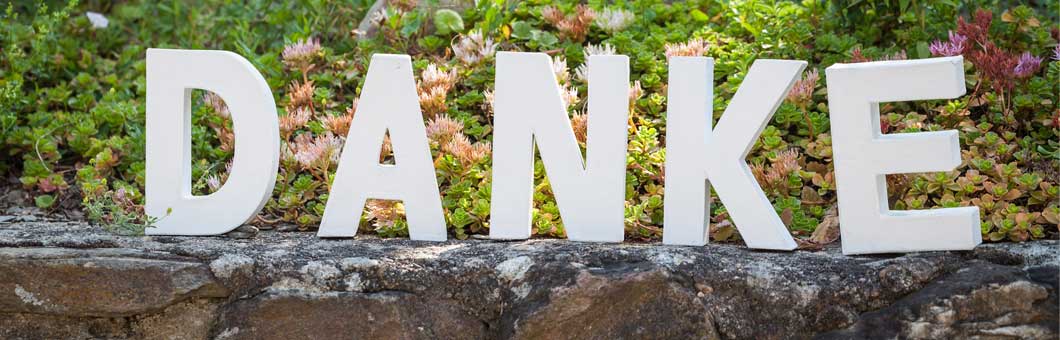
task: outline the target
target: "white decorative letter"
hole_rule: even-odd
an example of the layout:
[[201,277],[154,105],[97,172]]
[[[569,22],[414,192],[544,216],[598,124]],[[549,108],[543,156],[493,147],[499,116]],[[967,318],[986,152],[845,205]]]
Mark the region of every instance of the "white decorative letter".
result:
[[629,77],[628,56],[593,56],[589,57],[588,122],[585,161],[576,140],[548,56],[541,53],[500,52],[497,56],[495,104],[493,178],[492,185],[490,237],[494,239],[527,239],[531,232],[531,212],[533,189],[533,160],[535,142],[538,147],[569,239],[577,241],[606,242],[621,242],[624,237],[624,205]]
[[[414,82],[410,57],[406,55],[375,54],[372,58],[356,111],[351,125],[318,232],[319,237],[351,237],[356,234],[362,210],[368,198],[402,200],[405,205],[410,238],[414,240],[443,241],[447,238],[445,222],[436,178]],[[389,132],[395,164],[380,164],[379,157],[384,137]]]
[[664,244],[701,245],[708,243],[709,205],[709,183],[713,185],[748,247],[762,249],[791,250],[797,245],[757,182],[745,160],[748,153],[806,64],[804,61],[770,60],[755,61],[721,118],[716,131],[711,132],[713,105],[713,59],[701,57],[673,57],[670,61],[669,75],[664,202]]
[[905,211],[889,210],[885,174],[951,170],[962,163],[957,130],[916,133],[881,134],[879,103],[886,102],[957,98],[966,92],[962,56],[917,60],[890,61],[833,65],[826,70],[842,245],[844,254],[854,254],[941,250],[970,250],[981,242],[978,207]]
[[[213,235],[225,233],[252,219],[271,196],[278,169],[280,137],[275,103],[270,89],[263,77],[247,60],[234,53],[223,51],[147,49],[146,160],[145,213],[156,218],[155,227],[144,230],[149,235]],[[221,96],[230,109],[235,143],[231,171],[225,184],[215,192],[204,196],[193,196],[191,190],[191,96],[193,88],[207,90]]]

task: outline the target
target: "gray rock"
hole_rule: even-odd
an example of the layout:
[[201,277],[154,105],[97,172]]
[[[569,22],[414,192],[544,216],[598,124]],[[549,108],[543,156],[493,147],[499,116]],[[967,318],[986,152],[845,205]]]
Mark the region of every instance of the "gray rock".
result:
[[1012,267],[985,263],[975,263],[935,282],[885,308],[862,315],[855,324],[846,329],[821,335],[822,339],[877,338],[931,339],[984,338],[1057,339],[1057,271],[1055,266],[1040,269],[1046,271],[1047,282],[1036,282],[1028,273]]
[[275,228],[276,231],[285,232],[289,232],[296,231],[300,228],[297,225],[293,224],[282,224]]
[[229,294],[222,285],[213,278],[207,266],[197,261],[164,254],[145,254],[137,250],[123,249],[5,248],[1,248],[0,256],[0,313],[31,313],[78,317],[93,316],[129,316],[157,311],[178,302],[197,297],[224,297]]
[[36,215],[20,215],[15,218],[15,221],[24,222],[36,222],[40,220],[40,219],[41,218]]
[[511,320],[513,334],[503,334],[507,337],[519,339],[594,339],[644,338],[661,339],[697,338],[715,339],[719,337],[715,329],[712,314],[698,299],[695,291],[684,287],[666,271],[658,269],[631,268],[627,271],[587,270],[579,272],[571,285],[554,288],[548,292],[547,303],[539,306],[523,305],[524,309],[512,314],[520,316]]
[[120,339],[132,337],[128,330],[130,325],[126,318],[85,318],[26,313],[0,313],[0,338],[9,339]]
[[220,303],[206,299],[197,299],[192,301],[180,303],[167,308],[162,312],[145,315],[137,318],[133,318],[130,337],[141,339],[207,339],[218,315]]
[[393,291],[386,291],[366,294],[345,292],[311,293],[294,290],[268,291],[256,297],[236,302],[227,308],[221,321],[227,339],[345,339],[350,338],[373,339],[477,339],[486,337],[485,324],[476,320],[455,301],[422,297],[415,294]]
[[250,225],[243,225],[230,232],[225,235],[230,238],[241,239],[247,239],[255,237],[259,233],[259,229],[257,227]]
[[427,242],[359,236],[351,239],[322,239],[305,232],[261,232],[249,240],[220,237],[126,237],[113,235],[81,222],[42,221],[0,224],[0,338],[179,338],[184,339],[419,338],[697,338],[701,339],[786,338],[1056,338],[1058,334],[1058,241],[985,244],[970,252],[930,252],[901,255],[843,256],[835,244],[816,252],[756,252],[737,245],[712,244],[702,247],[676,247],[653,244],[595,244],[546,239],[510,242],[479,240]]
[[210,268],[214,275],[223,279],[228,279],[240,272],[248,273],[253,270],[255,263],[254,259],[244,255],[240,255],[226,254],[215,260],[210,263]]

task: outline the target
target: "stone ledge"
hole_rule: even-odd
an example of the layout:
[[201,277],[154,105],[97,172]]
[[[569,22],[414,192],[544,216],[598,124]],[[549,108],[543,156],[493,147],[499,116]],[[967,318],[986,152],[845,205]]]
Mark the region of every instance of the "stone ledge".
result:
[[121,237],[79,222],[46,221],[0,225],[0,338],[172,338],[183,339],[402,338],[415,339],[456,338],[724,338],[1056,338],[1058,334],[1058,243],[1054,240],[1015,244],[987,244],[969,252],[938,252],[885,256],[842,256],[835,245],[819,252],[754,252],[736,245],[713,244],[703,247],[677,247],[641,244],[590,244],[544,239],[514,242],[472,240],[435,243],[367,237],[337,240],[319,239],[310,233],[263,232],[251,240],[220,237]]

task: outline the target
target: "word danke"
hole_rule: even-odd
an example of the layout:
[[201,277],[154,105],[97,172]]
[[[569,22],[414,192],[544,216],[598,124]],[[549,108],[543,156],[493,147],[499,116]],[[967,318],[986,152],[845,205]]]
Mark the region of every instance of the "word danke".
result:
[[[278,170],[280,140],[276,105],[266,80],[245,58],[227,51],[148,49],[145,213],[160,220],[145,233],[155,235],[214,235],[228,232],[253,218],[271,197]],[[618,242],[623,241],[629,74],[629,57],[619,55],[589,56],[588,119],[586,157],[581,156],[548,55],[540,53],[500,52],[496,58],[490,239],[527,239],[531,236],[532,172],[534,149],[538,147],[569,237],[573,241]],[[885,174],[950,171],[961,163],[957,130],[881,135],[878,103],[956,98],[966,93],[962,57],[952,57],[833,65],[826,70],[835,173],[843,253],[848,254],[971,249],[981,242],[978,207],[901,211],[888,209]],[[807,63],[789,60],[756,60],[716,125],[712,125],[714,60],[706,57],[674,57],[669,60],[663,244],[701,246],[708,242],[710,187],[716,191],[749,248],[791,250],[797,246],[749,169],[746,156]],[[401,200],[405,205],[411,239],[443,242],[448,236],[409,55],[373,55],[318,232],[319,237],[351,237],[356,234],[360,214],[367,199]],[[230,108],[235,139],[231,172],[225,184],[213,193],[199,197],[191,193],[191,140],[190,97],[193,89],[209,90],[221,96]],[[387,132],[392,144],[395,164],[380,164],[378,156]]]

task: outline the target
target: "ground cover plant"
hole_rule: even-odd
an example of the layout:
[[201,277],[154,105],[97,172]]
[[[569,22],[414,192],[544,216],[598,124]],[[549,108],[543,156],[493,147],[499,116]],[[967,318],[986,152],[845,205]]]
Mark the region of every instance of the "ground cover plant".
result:
[[[148,47],[231,50],[249,59],[264,75],[276,97],[281,127],[281,163],[275,193],[253,225],[310,231],[318,224],[372,53],[411,54],[450,234],[458,239],[488,233],[490,184],[493,58],[496,51],[534,51],[552,54],[555,74],[564,91],[576,136],[584,145],[586,81],[584,63],[588,55],[621,54],[630,56],[631,77],[628,163],[625,218],[627,239],[656,240],[661,237],[667,62],[670,56],[710,56],[716,58],[715,119],[723,111],[753,60],[763,58],[807,60],[811,63],[748,157],[754,174],[788,227],[805,248],[819,247],[838,238],[824,69],[835,63],[964,55],[969,93],[955,100],[887,103],[880,108],[883,133],[959,129],[964,163],[951,172],[887,176],[892,209],[924,209],[974,205],[980,207],[984,240],[993,241],[1056,238],[1060,221],[1060,108],[1060,57],[1057,1],[952,1],[660,1],[463,1],[391,0],[372,8],[373,1],[132,1],[8,3],[0,27],[0,169],[18,180],[40,209],[58,210],[62,202],[80,201],[89,218],[119,233],[141,233],[151,222],[143,216],[145,52]],[[198,90],[193,101],[193,192],[206,195],[224,183],[232,152],[232,134],[226,105],[218,96]],[[534,235],[560,238],[566,234],[540,161],[535,166]],[[400,201],[372,200],[365,208],[360,229],[383,236],[408,235]],[[739,240],[738,232],[715,197],[711,238],[718,241]],[[385,146],[379,161],[393,161]]]

